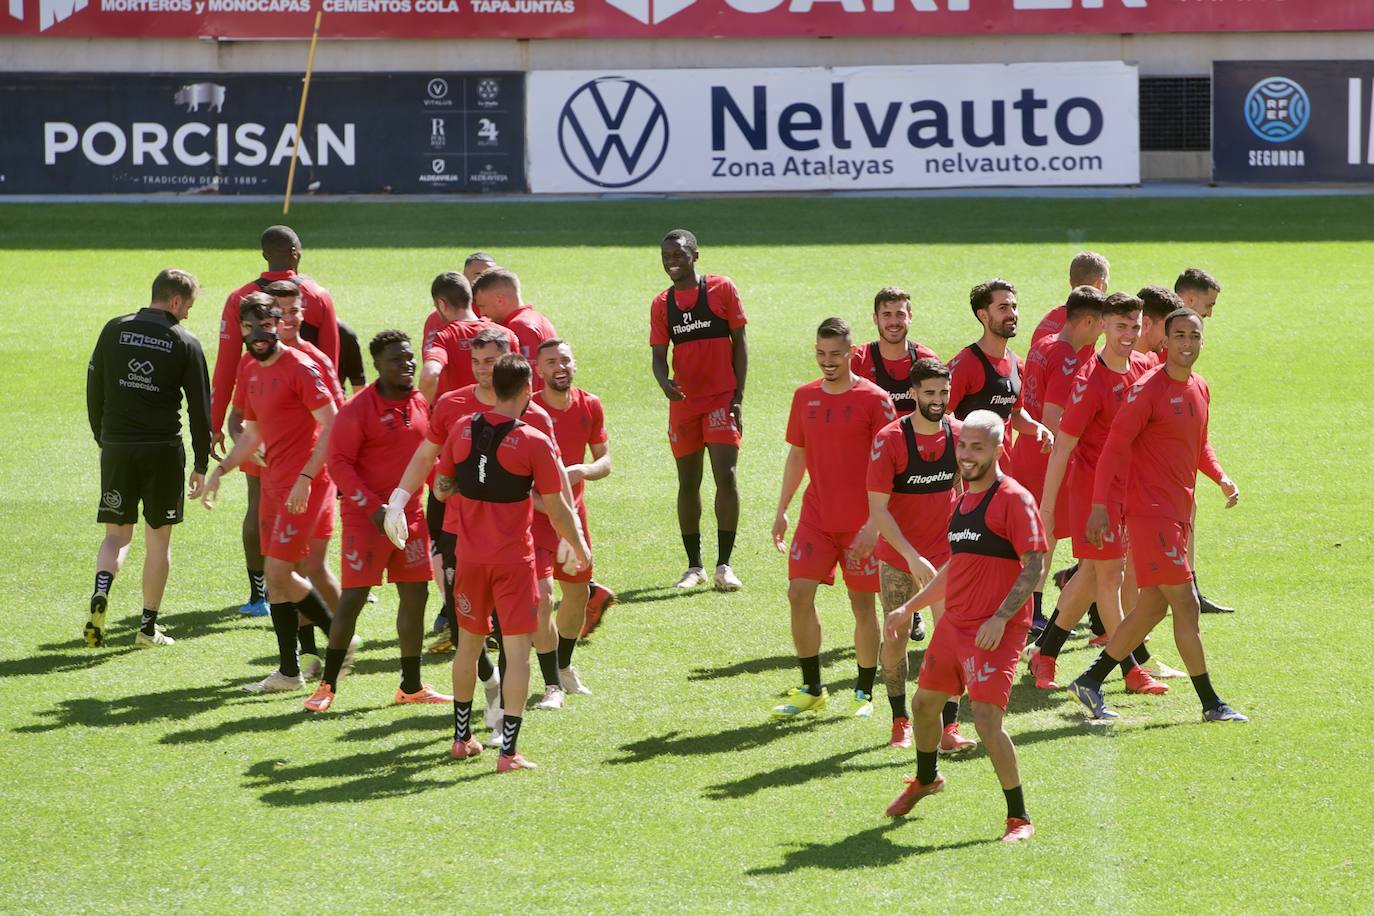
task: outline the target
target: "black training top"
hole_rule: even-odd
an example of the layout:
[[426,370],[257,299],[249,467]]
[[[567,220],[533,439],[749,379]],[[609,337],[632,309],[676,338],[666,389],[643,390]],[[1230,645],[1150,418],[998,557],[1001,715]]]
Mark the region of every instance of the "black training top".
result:
[[363,356],[358,335],[346,324],[341,320],[337,322],[340,343],[339,356],[336,367],[341,387],[346,382],[350,384],[354,394],[367,385]]
[[117,317],[104,325],[88,365],[87,404],[91,432],[99,445],[155,445],[180,443],[182,391],[185,395],[196,472],[204,473],[208,466],[211,440],[209,375],[200,342],[169,312],[147,307],[134,314]]

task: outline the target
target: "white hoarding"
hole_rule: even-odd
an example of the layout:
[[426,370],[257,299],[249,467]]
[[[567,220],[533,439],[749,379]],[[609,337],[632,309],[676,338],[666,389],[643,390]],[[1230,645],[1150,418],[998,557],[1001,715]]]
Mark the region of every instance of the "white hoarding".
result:
[[535,193],[680,192],[926,188],[984,186],[1121,185],[1139,182],[1137,67],[1119,62],[1075,62],[1045,64],[614,71],[539,71],[528,75],[527,142],[530,187]]

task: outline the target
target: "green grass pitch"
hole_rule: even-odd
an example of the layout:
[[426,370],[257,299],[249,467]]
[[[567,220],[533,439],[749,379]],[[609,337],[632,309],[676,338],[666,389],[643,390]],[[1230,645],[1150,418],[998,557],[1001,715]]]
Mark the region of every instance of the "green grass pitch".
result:
[[[1363,706],[1371,696],[1371,466],[1374,239],[1370,197],[1173,200],[920,199],[764,199],[448,205],[299,203],[291,219],[305,241],[303,268],[333,291],[340,313],[366,337],[389,325],[419,333],[431,278],[481,247],[521,274],[527,294],[576,345],[580,384],[604,397],[612,436],[613,476],[588,488],[599,576],[625,597],[577,658],[592,695],[555,714],[529,713],[521,747],[542,769],[497,779],[489,753],[468,764],[449,761],[450,709],[391,707],[397,673],[393,591],[363,613],[361,659],[330,714],[307,717],[298,696],[250,697],[238,687],[267,673],[275,651],[267,623],[236,614],[246,590],[238,537],[243,484],[230,479],[214,514],[193,506],[178,533],[163,620],[178,643],[171,651],[134,651],[141,536],[113,590],[109,647],[89,652],[79,644],[96,546],[97,459],[84,414],[85,360],[103,321],[146,304],[148,282],[165,265],[193,270],[206,290],[188,325],[212,351],[224,294],[260,270],[256,235],[280,217],[271,205],[0,206],[0,547],[0,743],[0,910],[41,912],[860,911],[1210,912],[1368,911],[1374,904],[1374,734]],[[1001,848],[1002,798],[985,755],[943,765],[951,787],[898,824],[882,816],[914,757],[888,748],[885,704],[866,722],[835,712],[779,725],[766,712],[795,680],[785,596],[785,561],[769,543],[790,390],[814,376],[812,330],[823,316],[845,315],[866,333],[872,292],[893,283],[914,293],[916,335],[946,358],[977,335],[965,298],[972,283],[1001,274],[1020,287],[1022,352],[1040,315],[1064,299],[1068,258],[1086,246],[1111,258],[1114,289],[1170,281],[1186,265],[1207,267],[1224,286],[1199,365],[1213,391],[1212,439],[1243,500],[1229,513],[1209,481],[1199,487],[1200,572],[1205,589],[1241,612],[1203,620],[1210,664],[1219,693],[1253,718],[1246,727],[1204,726],[1186,682],[1163,698],[1127,697],[1109,684],[1124,721],[1109,730],[1088,726],[1074,700],[1017,686],[1009,717],[1038,834],[1029,845]],[[735,562],[746,589],[735,596],[670,592],[684,565],[674,519],[665,404],[648,371],[647,302],[664,285],[657,240],[678,224],[698,232],[704,269],[736,279],[748,313],[751,361],[740,472],[745,505]],[[849,622],[842,592],[822,590],[826,677],[838,694],[854,674]],[[1075,673],[1091,658],[1082,641],[1071,643],[1060,667]],[[447,689],[447,660],[427,656],[425,678]],[[1166,627],[1151,646],[1178,665]]]

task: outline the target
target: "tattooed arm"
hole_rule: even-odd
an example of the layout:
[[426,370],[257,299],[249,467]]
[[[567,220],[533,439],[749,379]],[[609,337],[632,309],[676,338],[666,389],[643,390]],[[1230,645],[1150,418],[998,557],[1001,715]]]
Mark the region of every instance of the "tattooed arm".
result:
[[435,497],[440,502],[447,501],[456,491],[456,477],[437,475],[430,490]]
[[1038,582],[1044,568],[1045,556],[1043,551],[1032,551],[1021,556],[1022,568],[1007,595],[992,617],[987,620],[979,629],[975,637],[975,646],[987,650],[996,649],[1001,640],[1006,623],[1024,606]]

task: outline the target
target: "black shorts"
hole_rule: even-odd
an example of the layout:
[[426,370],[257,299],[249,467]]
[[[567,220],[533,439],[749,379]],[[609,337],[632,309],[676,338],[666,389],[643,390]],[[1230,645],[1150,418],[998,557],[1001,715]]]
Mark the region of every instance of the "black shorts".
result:
[[[431,556],[440,556],[440,543],[445,535],[442,527],[446,505],[437,499],[430,490],[427,497],[425,516],[431,547]],[[449,534],[450,539],[455,536]]]
[[101,491],[97,521],[104,524],[130,525],[137,521],[139,503],[143,505],[144,518],[150,528],[180,523],[183,519],[186,478],[184,448],[180,442],[174,445],[104,445],[101,452]]

